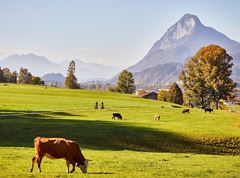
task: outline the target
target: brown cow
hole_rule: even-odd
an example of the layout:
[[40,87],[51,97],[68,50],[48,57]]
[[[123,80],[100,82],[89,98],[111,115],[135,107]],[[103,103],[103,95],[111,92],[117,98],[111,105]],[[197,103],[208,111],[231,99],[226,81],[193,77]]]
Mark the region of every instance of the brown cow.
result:
[[73,167],[71,173],[75,171],[75,165],[79,167],[83,173],[87,173],[88,161],[84,157],[77,143],[71,140],[68,140],[64,138],[46,138],[38,137],[34,139],[35,156],[32,159],[32,165],[30,169],[30,173],[31,172],[33,171],[34,163],[37,162],[38,164],[38,172],[41,172],[41,163],[42,159],[45,155],[50,158],[52,159],[56,159],[63,158],[66,160],[67,169],[67,173],[69,173],[69,167],[71,163]]

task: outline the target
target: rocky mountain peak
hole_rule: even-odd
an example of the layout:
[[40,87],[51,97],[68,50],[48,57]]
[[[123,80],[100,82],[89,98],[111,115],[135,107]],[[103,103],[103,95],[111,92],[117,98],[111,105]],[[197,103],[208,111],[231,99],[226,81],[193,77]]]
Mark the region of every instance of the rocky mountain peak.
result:
[[155,50],[163,49],[164,50],[170,48],[176,41],[181,39],[185,37],[186,36],[193,34],[195,30],[203,26],[198,17],[194,15],[190,14],[185,14],[181,19],[172,26],[171,26],[160,40],[156,42],[153,48],[152,47],[153,52]]

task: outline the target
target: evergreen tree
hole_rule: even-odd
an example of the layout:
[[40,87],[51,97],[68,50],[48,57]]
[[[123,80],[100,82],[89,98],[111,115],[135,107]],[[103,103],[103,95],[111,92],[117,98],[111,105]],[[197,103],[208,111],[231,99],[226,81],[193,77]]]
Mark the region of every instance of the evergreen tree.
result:
[[118,78],[118,82],[117,83],[118,87],[118,91],[122,93],[126,93],[130,94],[134,93],[136,88],[134,83],[134,79],[132,73],[127,71],[128,70],[123,70],[120,74]]
[[67,76],[65,80],[65,86],[70,89],[73,89],[80,88],[80,87],[77,82],[77,78],[75,76],[75,62],[72,60],[69,64],[67,72]]
[[1,68],[0,66],[0,83],[3,82],[4,82],[3,75]]
[[169,102],[175,103],[181,105],[183,104],[183,95],[181,90],[176,82],[174,82],[171,86],[168,93],[169,97]]

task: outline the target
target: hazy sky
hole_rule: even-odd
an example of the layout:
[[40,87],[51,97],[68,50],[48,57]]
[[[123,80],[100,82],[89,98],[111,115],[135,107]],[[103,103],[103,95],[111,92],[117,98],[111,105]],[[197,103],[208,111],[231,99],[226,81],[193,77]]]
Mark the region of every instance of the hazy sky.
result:
[[240,0],[94,0],[0,0],[0,58],[15,53],[21,54],[32,53],[39,55],[45,56],[52,61],[58,62],[77,58],[89,62],[122,66],[128,66],[134,64],[143,58],[155,41],[159,39],[164,34],[168,28],[181,18],[184,14],[189,13],[197,15],[205,26],[210,26],[225,34],[236,41],[240,41]]

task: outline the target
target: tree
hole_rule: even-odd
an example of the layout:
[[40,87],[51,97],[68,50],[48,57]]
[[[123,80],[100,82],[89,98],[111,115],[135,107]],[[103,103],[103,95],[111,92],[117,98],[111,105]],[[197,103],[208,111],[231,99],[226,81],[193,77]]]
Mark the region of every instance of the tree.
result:
[[127,71],[128,70],[123,70],[120,74],[118,78],[118,82],[117,83],[119,92],[123,93],[127,93],[130,94],[134,93],[136,88],[134,83],[134,79],[132,73]]
[[215,104],[216,109],[218,109],[219,101],[221,99],[227,99],[232,94],[233,90],[236,86],[236,85],[230,77],[232,73],[232,69],[233,63],[231,63],[233,59],[230,55],[228,55],[225,49],[220,47],[221,46],[214,45],[210,45],[208,46],[203,48],[196,54],[200,56],[202,60],[205,65],[206,66],[202,69],[207,86],[208,87],[213,100]]
[[218,104],[220,99],[226,99],[231,96],[231,94],[236,85],[230,77],[232,71],[231,69],[233,65],[231,62],[233,60],[231,56],[226,53],[226,50],[216,45],[209,45],[209,46],[201,48],[187,64],[182,72],[179,77],[183,82],[183,86],[186,92],[189,96],[197,99],[201,98],[202,104],[203,106],[206,101],[210,104],[211,100],[215,102],[216,109],[218,109]]
[[77,82],[77,78],[75,76],[75,62],[72,60],[69,64],[67,72],[67,76],[65,80],[65,86],[70,89],[73,89],[80,88],[80,87]]
[[175,103],[181,105],[183,104],[183,95],[181,90],[176,82],[174,82],[171,86],[168,93],[169,97],[169,102]]
[[169,92],[166,90],[162,89],[158,94],[158,100],[162,101],[169,102]]
[[11,81],[9,82],[13,83],[17,83],[17,72],[15,71],[14,70],[11,74]]
[[113,92],[121,92],[117,89],[119,88],[116,86],[109,85],[107,89],[108,91]]
[[20,68],[20,70],[18,78],[18,83],[25,84],[30,84],[31,83],[32,75],[29,71],[28,73],[28,69],[24,68]]
[[2,71],[3,78],[3,82],[10,83],[11,81],[11,71],[7,68],[3,68]]
[[0,83],[3,82],[4,82],[3,75],[1,68],[0,66]]
[[189,103],[194,103],[197,105],[205,106],[206,102],[205,100],[207,96],[208,88],[207,90],[206,82],[204,79],[202,68],[204,64],[201,62],[200,58],[196,57],[194,57],[190,60],[189,60],[185,66],[185,69],[180,73],[179,78],[181,81],[182,79],[183,87],[185,92],[184,94],[186,98],[187,98]]
[[41,79],[41,78],[36,76],[32,76],[31,80],[31,84],[36,85],[44,85],[44,81],[42,80]]

